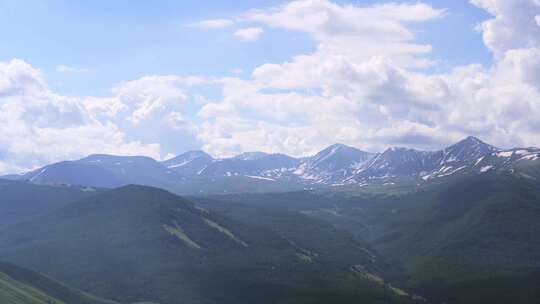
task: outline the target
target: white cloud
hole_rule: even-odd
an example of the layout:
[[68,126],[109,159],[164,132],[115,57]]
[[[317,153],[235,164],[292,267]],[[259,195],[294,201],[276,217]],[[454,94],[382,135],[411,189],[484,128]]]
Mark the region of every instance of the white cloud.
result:
[[195,127],[188,119],[186,119],[182,113],[174,111],[165,116],[164,120],[171,129],[178,130],[182,130],[193,131]]
[[[306,32],[318,46],[312,53],[300,54],[285,62],[262,64],[253,70],[250,77],[209,78],[170,76],[150,76],[122,83],[112,88],[109,96],[80,98],[57,95],[48,88],[40,72],[19,59],[0,64],[0,123],[5,126],[0,133],[0,171],[9,171],[64,158],[71,158],[93,152],[158,155],[164,152],[158,143],[173,140],[169,133],[175,131],[189,132],[197,136],[205,150],[219,156],[225,156],[244,151],[284,152],[294,155],[310,154],[332,143],[341,142],[372,151],[379,151],[391,145],[400,145],[430,149],[440,147],[469,135],[476,135],[498,146],[538,145],[540,141],[540,46],[538,31],[538,0],[472,0],[473,4],[487,10],[493,16],[479,27],[485,44],[494,54],[494,64],[488,67],[477,64],[455,67],[448,72],[435,74],[421,69],[432,64],[431,45],[417,42],[412,26],[421,28],[423,22],[443,17],[446,12],[421,3],[375,5],[371,6],[341,5],[323,0],[300,0],[270,9],[247,11],[238,20],[256,26]],[[210,97],[192,87],[208,85],[222,87],[222,97]],[[137,134],[146,132],[159,134],[155,140],[137,140]],[[186,108],[197,112],[195,119],[186,113]],[[162,135],[154,129],[167,128]]]
[[234,36],[246,41],[255,41],[259,39],[260,37],[264,32],[263,28],[257,27],[252,27],[248,28],[245,28],[239,29],[234,32]]
[[0,62],[0,124],[3,128],[0,132],[0,174],[18,172],[31,169],[55,161],[79,158],[92,153],[107,153],[123,155],[146,155],[159,159],[162,153],[160,141],[151,142],[136,140],[137,133],[128,133],[130,129],[123,125],[123,120],[128,119],[138,124],[157,114],[169,113],[164,122],[174,131],[183,124],[185,129],[189,125],[180,112],[174,112],[174,109],[182,109],[186,97],[183,88],[202,83],[204,79],[193,77],[165,76],[150,76],[117,85],[111,91],[111,96],[86,98],[62,96],[51,91],[46,84],[40,71],[21,60],[14,59],[8,62]]
[[252,10],[242,15],[241,20],[261,23],[271,27],[310,33],[319,44],[318,52],[322,57],[328,54],[345,56],[356,60],[367,59],[373,56],[391,56],[396,63],[412,66],[425,66],[431,64],[430,60],[414,58],[418,55],[429,53],[432,48],[428,45],[414,43],[415,36],[413,31],[409,29],[405,23],[426,21],[444,16],[444,10],[435,9],[428,5],[420,3],[410,4],[390,4],[369,6],[339,5],[326,0],[302,0],[293,1],[281,6],[264,10]]
[[171,111],[180,107],[188,99],[184,88],[202,84],[207,81],[198,77],[183,77],[172,75],[167,76],[147,76],[115,86],[110,92],[114,95],[113,99],[107,99],[100,104],[107,105],[105,108],[97,105],[101,100],[87,101],[87,105],[91,106],[92,109],[103,110],[110,114],[116,114],[126,109],[131,110],[131,115],[125,119],[135,125],[151,116],[157,112]]
[[86,73],[90,71],[89,69],[84,68],[80,68],[64,65],[59,65],[56,67],[56,71],[60,73]]
[[47,90],[47,87],[40,71],[31,67],[29,64],[19,59],[14,59],[9,62],[0,62],[0,98],[19,94],[24,95],[29,95]]
[[503,57],[505,52],[512,49],[525,48],[540,44],[540,30],[537,17],[540,13],[540,2],[537,0],[470,0],[472,4],[484,9],[495,17],[482,23],[480,27],[483,33],[483,39],[486,46],[499,58]]
[[[206,104],[198,114],[207,121],[200,128],[200,138],[208,151],[221,155],[250,150],[258,150],[304,155],[335,142],[343,142],[376,152],[393,144],[424,148],[438,148],[468,135],[477,135],[492,143],[504,146],[540,143],[540,122],[534,113],[540,113],[540,68],[535,18],[538,13],[535,1],[474,1],[495,15],[494,19],[486,21],[481,29],[487,46],[499,55],[492,68],[484,68],[479,65],[461,66],[443,74],[432,74],[410,68],[427,66],[432,62],[429,56],[430,46],[416,43],[413,31],[409,28],[411,21],[420,22],[443,16],[445,12],[421,3],[366,6],[340,5],[322,0],[294,1],[272,9],[249,11],[241,17],[243,21],[256,22],[272,27],[308,32],[318,44],[317,50],[310,54],[298,55],[288,62],[263,64],[253,71],[251,80],[223,79],[223,101]],[[507,41],[504,32],[518,35]],[[513,20],[522,17],[527,20]]]
[[234,25],[234,21],[227,19],[208,19],[210,20],[205,20],[190,24],[189,26],[194,28],[205,29],[220,29],[229,27],[233,25]]

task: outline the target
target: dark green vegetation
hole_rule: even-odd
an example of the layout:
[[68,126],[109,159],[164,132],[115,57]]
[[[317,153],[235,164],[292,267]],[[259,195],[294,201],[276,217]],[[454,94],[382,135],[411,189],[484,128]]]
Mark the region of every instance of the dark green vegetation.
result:
[[351,192],[322,191],[273,194],[244,194],[214,197],[222,202],[211,207],[221,210],[228,209],[229,216],[243,217],[246,213],[244,208],[237,208],[238,203],[299,212],[331,223],[336,227],[348,230],[360,239],[364,240],[389,263],[401,270],[396,273],[394,267],[384,276],[402,284],[407,288],[437,303],[535,303],[540,297],[540,212],[540,188],[538,164],[530,163],[524,167],[517,167],[510,171],[479,175],[460,176],[443,182],[431,183],[418,187],[389,187],[387,191],[381,191],[381,188]]
[[85,187],[51,186],[46,186],[6,180],[0,179],[0,228],[17,222],[24,221],[36,216],[42,215],[55,209],[65,206],[71,202],[95,194],[98,190]]
[[[412,303],[411,298],[399,290],[383,283],[377,274],[380,269],[374,256],[363,244],[354,240],[350,234],[333,230],[326,224],[301,216],[292,215],[289,219],[283,217],[285,229],[276,229],[263,225],[256,225],[225,217],[205,210],[184,199],[159,189],[139,186],[128,186],[96,194],[0,230],[0,250],[2,258],[101,296],[123,302],[146,301],[171,303]],[[304,233],[311,228],[319,232],[321,237],[306,238]],[[329,242],[330,248],[323,247],[324,242]],[[291,221],[296,221],[297,226],[291,225]]]
[[0,303],[5,304],[101,304],[118,304],[118,302],[105,300],[89,294],[68,287],[38,273],[9,264],[0,262]]
[[235,176],[225,177],[221,176],[211,177],[204,177],[194,176],[196,177],[183,178],[177,183],[165,189],[181,195],[202,195],[215,194],[244,193],[248,188],[250,193],[265,193],[295,191],[304,189],[304,185],[295,182],[279,181],[273,181],[243,176]]

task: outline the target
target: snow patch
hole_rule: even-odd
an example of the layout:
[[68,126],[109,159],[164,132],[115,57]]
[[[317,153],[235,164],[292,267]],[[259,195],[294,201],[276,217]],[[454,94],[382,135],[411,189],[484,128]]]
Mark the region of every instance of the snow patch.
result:
[[180,167],[184,166],[192,161],[193,160],[186,160],[182,162],[180,162],[180,163],[168,166],[167,168],[171,169]]
[[529,154],[531,155],[527,155],[519,159],[522,160],[527,160],[534,161],[539,159],[539,155],[537,154]]
[[502,151],[504,152],[499,152],[495,155],[497,155],[497,157],[507,158],[512,157],[512,156],[514,153],[514,151]]
[[244,175],[247,176],[245,177],[256,179],[265,180],[272,181],[276,181],[275,179],[259,176]]
[[37,174],[30,179],[31,182],[38,178],[40,176],[45,172],[46,172],[47,168],[42,169],[38,174]]
[[494,166],[485,166],[481,168],[480,171],[480,172],[484,173],[494,168],[492,167]]
[[482,158],[479,158],[476,162],[474,166],[476,166],[481,162],[483,161],[484,157],[480,157]]

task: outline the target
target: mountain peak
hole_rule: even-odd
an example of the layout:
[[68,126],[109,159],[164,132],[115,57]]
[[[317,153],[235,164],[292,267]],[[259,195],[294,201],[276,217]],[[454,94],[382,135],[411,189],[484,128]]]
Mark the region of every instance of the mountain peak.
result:
[[269,155],[267,153],[258,151],[253,151],[255,152],[245,152],[238,155],[234,157],[235,159],[246,160],[257,160]]
[[464,139],[446,148],[442,152],[441,158],[440,165],[446,164],[469,163],[478,161],[480,158],[499,150],[497,148],[488,144],[473,136],[469,136]]
[[316,155],[324,156],[325,155],[332,155],[342,151],[349,151],[364,152],[352,147],[344,144],[338,143],[336,143],[322,150],[318,153]]
[[193,151],[188,151],[181,154],[165,161],[165,163],[178,161],[181,160],[191,160],[199,158],[212,158],[210,155],[205,152],[201,150],[191,150]]
[[169,169],[187,171],[183,173],[188,173],[193,174],[197,172],[207,164],[213,160],[211,156],[205,152],[200,150],[195,150],[193,151],[188,151],[173,158],[162,162],[163,165]]
[[411,148],[403,147],[390,147],[383,151],[382,155],[387,155],[398,154],[402,155],[403,154],[420,154],[425,153],[425,152]]
[[369,160],[373,155],[370,153],[362,151],[353,147],[338,143],[330,146],[324,149],[312,157],[308,159],[308,167],[315,169],[328,171],[348,169],[355,164],[363,163]]
[[447,148],[445,149],[448,150],[454,148],[465,148],[463,147],[475,148],[486,151],[493,151],[498,150],[497,148],[488,144],[484,142],[478,138],[473,136],[469,136],[454,144]]
[[326,148],[329,149],[334,149],[349,148],[353,148],[349,146],[341,143],[336,143],[332,145]]
[[464,143],[476,145],[479,144],[483,145],[487,145],[487,144],[478,138],[474,136],[469,136],[459,142],[457,143]]

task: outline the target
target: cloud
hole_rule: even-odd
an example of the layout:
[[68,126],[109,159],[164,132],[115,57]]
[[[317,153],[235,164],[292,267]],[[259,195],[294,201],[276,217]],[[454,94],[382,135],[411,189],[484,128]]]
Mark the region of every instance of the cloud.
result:
[[29,95],[47,90],[47,86],[40,71],[34,68],[22,60],[18,59],[14,59],[8,62],[0,62],[0,98],[4,98],[16,95]]
[[[163,124],[170,130],[169,135],[174,136],[174,130],[187,129],[190,125],[178,109],[182,110],[186,96],[183,88],[204,83],[203,79],[195,77],[165,76],[149,76],[120,84],[112,88],[110,96],[98,97],[72,97],[60,95],[50,90],[45,82],[41,72],[22,60],[14,59],[7,62],[0,62],[0,123],[2,127],[0,134],[0,174],[19,172],[31,169],[55,161],[80,158],[92,153],[108,153],[122,155],[145,155],[160,159],[162,152],[161,140],[152,141],[136,139],[142,132],[134,132],[124,121],[139,125],[151,119],[160,119],[160,114],[165,116]],[[158,132],[159,128],[154,123],[152,132]],[[144,128],[151,129],[146,124]]]
[[245,28],[239,29],[234,32],[234,36],[241,39],[245,41],[255,41],[259,39],[260,37],[264,32],[263,28],[257,27],[251,27],[249,28]]
[[56,71],[60,73],[86,73],[90,71],[89,69],[84,68],[80,68],[64,65],[59,65],[56,67]]
[[124,82],[115,86],[111,90],[111,96],[107,97],[90,97],[84,98],[83,103],[86,109],[96,118],[103,117],[116,118],[121,114],[126,114],[125,120],[135,125],[158,113],[164,114],[182,107],[188,98],[185,88],[211,83],[210,80],[199,77],[184,77],[173,75],[155,75],[153,76],[145,76],[135,80]]
[[[165,143],[197,139],[206,151],[218,156],[226,156],[245,151],[283,152],[298,156],[311,154],[335,142],[342,142],[370,151],[380,151],[392,145],[436,149],[472,134],[499,146],[536,145],[540,142],[540,46],[538,31],[538,0],[472,0],[472,4],[486,10],[493,16],[481,24],[480,29],[486,47],[492,51],[494,58],[492,66],[476,64],[455,67],[441,74],[423,68],[433,65],[430,45],[416,40],[415,31],[429,28],[428,22],[445,16],[446,11],[418,2],[404,4],[364,5],[343,5],[323,0],[299,0],[271,8],[246,11],[237,20],[250,26],[308,33],[316,44],[315,51],[297,55],[283,62],[266,62],[239,76],[221,78],[168,75],[148,76],[118,84],[105,96],[73,97],[59,95],[49,89],[40,71],[20,59],[0,64],[0,122],[3,127],[0,137],[0,171],[9,172],[61,159],[78,157],[93,152],[158,156],[178,151],[163,148]],[[215,88],[221,88],[221,95],[215,96]],[[212,87],[211,94],[201,88]]]
[[190,24],[189,27],[201,29],[221,29],[233,26],[235,22],[229,19],[210,19],[208,20],[204,20]]
[[284,5],[264,10],[251,10],[244,14],[239,20],[260,23],[271,27],[308,33],[319,43],[318,52],[323,55],[332,54],[366,59],[372,56],[392,56],[394,61],[404,65],[417,66],[426,66],[430,64],[429,60],[413,58],[417,55],[422,55],[431,52],[431,46],[413,42],[415,37],[414,32],[407,27],[408,22],[422,22],[442,17],[446,12],[421,3],[409,4],[390,4],[367,6],[341,5],[324,0],[302,0],[290,2]]
[[511,1],[501,0],[470,0],[471,3],[485,10],[495,17],[481,23],[480,28],[483,34],[483,39],[486,46],[499,58],[503,57],[505,52],[512,49],[526,48],[540,44],[540,27],[538,23],[538,16],[540,13],[540,3],[536,0],[515,0]]
[[[204,104],[198,115],[207,121],[200,126],[199,136],[206,150],[219,155],[227,155],[250,150],[261,150],[269,152],[285,152],[295,155],[306,155],[334,142],[344,142],[370,151],[379,151],[391,145],[398,145],[434,149],[456,141],[467,135],[477,135],[492,143],[503,146],[540,143],[540,115],[530,115],[540,112],[539,49],[536,20],[538,13],[535,1],[473,1],[495,16],[484,23],[481,29],[487,47],[493,50],[496,58],[492,67],[485,68],[480,65],[459,66],[443,74],[428,73],[420,69],[434,63],[429,57],[431,46],[417,43],[414,33],[410,28],[412,22],[423,22],[443,17],[446,12],[421,3],[365,6],[341,5],[322,0],[294,1],[275,8],[249,11],[242,15],[241,21],[259,23],[270,27],[306,32],[319,44],[315,52],[296,56],[289,61],[281,63],[265,63],[254,69],[251,79],[244,80],[233,78],[222,79],[223,100]],[[513,33],[508,38],[504,33]]]
[[184,116],[181,112],[171,112],[164,118],[166,122],[171,129],[180,130],[188,130],[192,128],[193,126]]
[[183,103],[187,98],[185,92],[181,87],[185,83],[191,81],[175,76],[147,76],[136,80],[123,83],[113,88],[112,93],[116,96],[126,105],[133,109],[132,114],[126,119],[135,125],[149,117],[157,111],[162,110],[172,103]]

